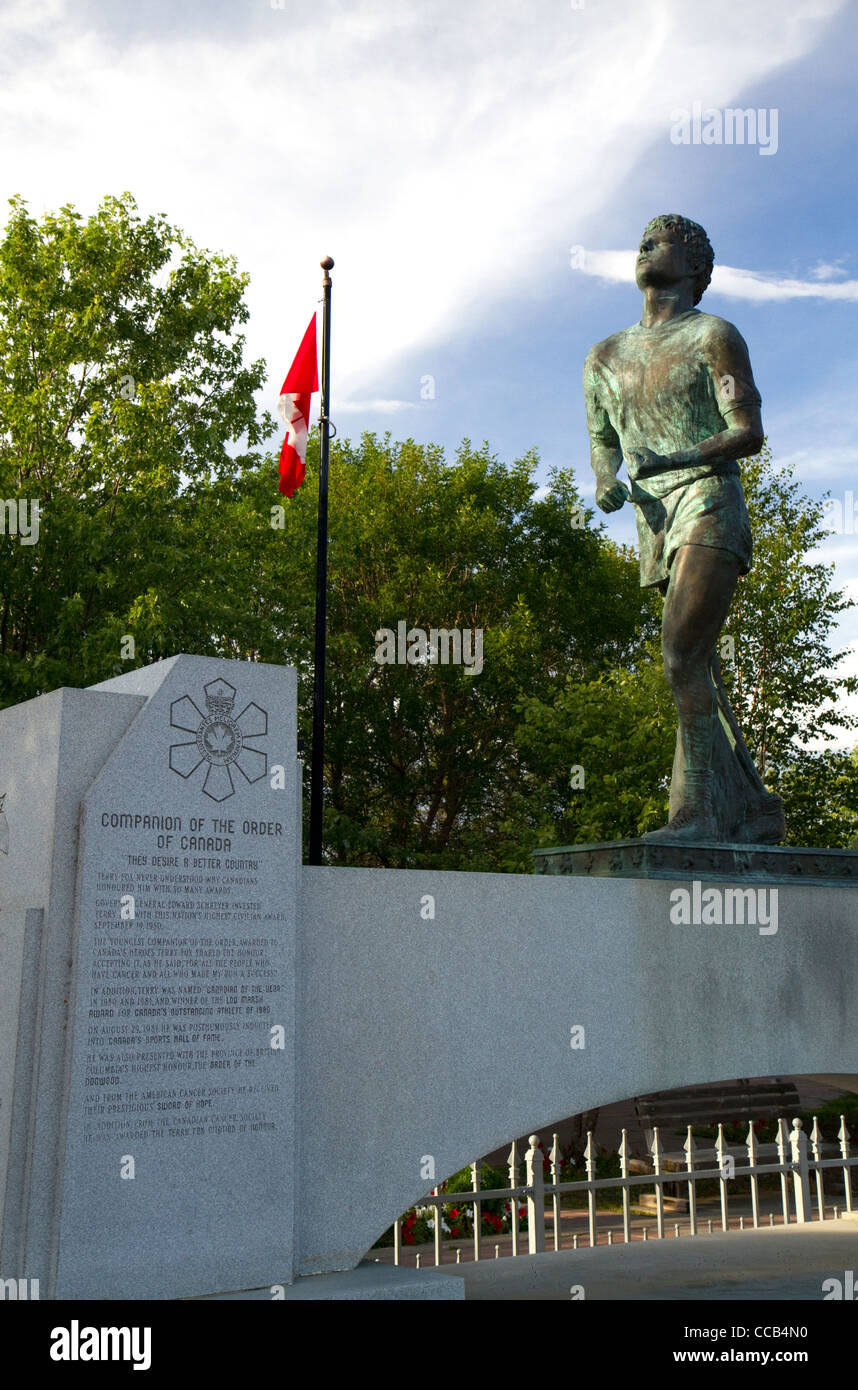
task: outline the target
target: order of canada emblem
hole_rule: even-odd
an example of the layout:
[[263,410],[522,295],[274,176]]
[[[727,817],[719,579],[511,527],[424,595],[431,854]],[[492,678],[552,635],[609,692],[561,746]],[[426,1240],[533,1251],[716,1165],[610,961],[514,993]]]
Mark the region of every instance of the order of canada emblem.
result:
[[267,713],[254,702],[247,704],[238,716],[233,716],[236,688],[220,677],[204,687],[206,714],[202,713],[188,694],[171,703],[171,727],[194,734],[193,740],[174,744],[170,748],[169,766],[186,780],[204,763],[208,765],[201,790],[214,801],[222,801],[233,795],[236,788],[234,774],[236,769],[249,784],[266,776],[268,755],[248,744],[248,740],[267,735]]

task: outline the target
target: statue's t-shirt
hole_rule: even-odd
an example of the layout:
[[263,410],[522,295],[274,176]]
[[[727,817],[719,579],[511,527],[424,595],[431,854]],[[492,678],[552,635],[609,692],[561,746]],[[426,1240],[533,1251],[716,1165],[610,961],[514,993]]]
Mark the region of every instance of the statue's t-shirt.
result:
[[638,323],[611,336],[594,346],[586,359],[583,376],[588,428],[591,439],[622,450],[630,478],[644,484],[648,493],[658,497],[692,481],[715,474],[738,476],[738,463],[673,466],[652,473],[640,470],[630,457],[630,451],[645,447],[660,455],[688,449],[729,427],[729,413],[742,406],[760,405],[761,398],[754,383],[747,347],[736,327],[719,317],[693,309],[649,329]]

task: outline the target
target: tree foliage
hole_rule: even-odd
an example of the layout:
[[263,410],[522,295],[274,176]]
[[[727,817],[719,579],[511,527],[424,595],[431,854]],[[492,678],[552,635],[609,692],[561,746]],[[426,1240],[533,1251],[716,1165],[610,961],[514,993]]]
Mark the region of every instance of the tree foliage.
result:
[[[528,869],[543,819],[541,787],[514,739],[520,699],[537,694],[548,701],[571,669],[584,681],[636,656],[653,621],[632,560],[607,543],[600,531],[571,524],[580,500],[570,473],[556,471],[548,497],[538,497],[533,454],[508,466],[465,440],[451,463],[437,447],[364,435],[358,446],[345,441],[331,450],[326,757],[326,843],[334,861],[385,865]],[[304,485],[284,509],[283,531],[272,530],[249,569],[250,609],[267,617],[257,630],[261,658],[295,663],[302,688],[303,730],[309,733],[317,465],[314,441]],[[377,632],[417,629],[482,630],[484,667],[478,675],[463,665],[379,663]],[[260,515],[270,499],[270,482],[249,474],[244,483],[257,497]]]
[[832,740],[838,732],[854,728],[857,719],[846,712],[841,697],[858,689],[858,678],[837,676],[836,669],[845,653],[830,651],[830,639],[840,614],[855,603],[833,587],[834,565],[813,559],[812,552],[825,537],[824,504],[805,496],[791,470],[776,468],[767,444],[758,456],[743,462],[742,477],[754,538],[754,558],[751,573],[739,583],[725,630],[734,640],[736,660],[722,663],[732,704],[762,777],[766,778],[770,763],[783,759],[794,745],[804,746],[813,739]]
[[230,448],[240,439],[253,450],[275,427],[269,416],[259,417],[254,396],[265,375],[262,361],[245,367],[240,326],[248,316],[243,297],[247,281],[229,257],[200,250],[161,216],[139,217],[132,196],[106,199],[87,220],[69,206],[36,222],[20,198],[11,199],[12,213],[0,247],[0,492],[4,499],[39,500],[41,514],[38,544],[26,545],[7,533],[0,589],[0,697],[6,705],[64,684],[85,685],[121,669],[122,637],[136,634],[138,664],[176,649],[177,638],[194,651],[214,651],[209,634],[219,606],[205,572],[208,549],[196,513],[210,511],[213,480],[226,478],[236,469]]

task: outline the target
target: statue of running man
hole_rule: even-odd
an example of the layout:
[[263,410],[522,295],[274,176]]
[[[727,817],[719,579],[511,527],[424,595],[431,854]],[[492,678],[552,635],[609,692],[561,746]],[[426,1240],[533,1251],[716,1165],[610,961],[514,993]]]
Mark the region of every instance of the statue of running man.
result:
[[[748,573],[752,562],[752,537],[737,460],[758,453],[764,441],[758,395],[745,342],[733,324],[696,308],[711,278],[714,256],[704,228],[684,217],[672,214],[655,217],[643,232],[636,264],[636,282],[644,297],[641,321],[593,346],[585,362],[584,385],[597,504],[605,513],[619,509],[628,500],[635,504],[642,587],[657,587],[664,595],[662,643],[665,671],[677,710],[678,728],[670,791],[669,823],[644,839],[718,843],[780,843],[785,833],[782,799],[766,791],[729,705],[720,672],[716,645],[740,575]],[[625,460],[630,488],[616,477]]]

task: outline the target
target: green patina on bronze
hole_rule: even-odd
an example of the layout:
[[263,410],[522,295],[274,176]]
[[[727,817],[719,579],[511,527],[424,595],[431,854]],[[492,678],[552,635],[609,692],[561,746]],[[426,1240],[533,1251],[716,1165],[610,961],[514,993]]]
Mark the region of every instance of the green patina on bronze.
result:
[[[785,832],[781,800],[766,791],[737,725],[722,682],[716,646],[739,577],[752,567],[752,539],[737,460],[758,453],[763,441],[760,404],[746,344],[733,324],[695,308],[712,277],[713,252],[702,226],[671,213],[651,220],[643,235],[636,264],[636,281],[644,296],[641,321],[593,346],[586,360],[583,378],[598,506],[609,513],[631,500],[636,510],[642,585],[658,587],[665,597],[661,639],[666,672],[677,709],[678,731],[671,783],[669,825],[645,838],[738,843],[779,843]],[[625,461],[630,487],[616,478]]]

